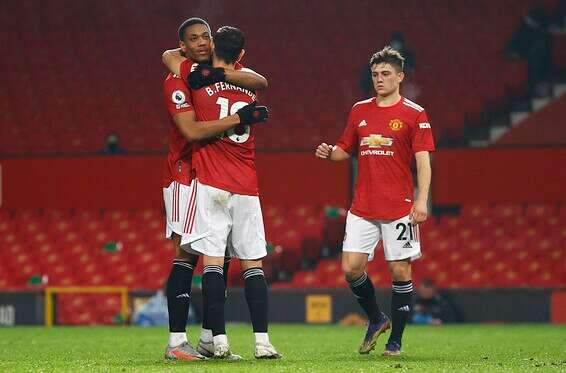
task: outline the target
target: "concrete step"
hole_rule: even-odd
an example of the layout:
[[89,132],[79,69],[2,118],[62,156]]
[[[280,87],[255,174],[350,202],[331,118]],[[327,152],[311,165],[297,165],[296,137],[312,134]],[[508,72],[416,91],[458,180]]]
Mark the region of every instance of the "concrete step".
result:
[[490,145],[490,141],[488,140],[470,140],[469,142],[469,146],[471,147],[478,148],[487,147]]
[[511,112],[510,115],[510,121],[512,126],[515,126],[523,120],[527,118],[531,113],[526,111],[522,111],[518,112]]
[[566,84],[562,83],[560,84],[554,84],[553,87],[553,95],[556,99],[566,93]]
[[498,140],[501,136],[509,130],[509,128],[505,126],[493,126],[489,128],[490,132],[490,142],[494,142]]
[[532,107],[534,112],[541,110],[543,108],[553,101],[554,100],[550,97],[545,97],[541,98],[536,98],[532,99]]

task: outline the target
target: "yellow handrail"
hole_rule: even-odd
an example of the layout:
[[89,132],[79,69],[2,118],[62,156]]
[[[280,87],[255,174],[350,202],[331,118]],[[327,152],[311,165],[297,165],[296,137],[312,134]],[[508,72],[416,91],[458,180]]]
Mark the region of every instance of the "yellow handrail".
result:
[[63,293],[70,294],[68,293],[81,294],[88,293],[92,294],[94,293],[98,294],[103,293],[119,293],[121,297],[121,314],[124,321],[127,320],[129,307],[128,308],[129,300],[128,287],[105,286],[95,287],[86,287],[72,286],[70,287],[45,287],[45,293],[44,312],[45,326],[49,327],[53,327],[53,295],[57,293]]

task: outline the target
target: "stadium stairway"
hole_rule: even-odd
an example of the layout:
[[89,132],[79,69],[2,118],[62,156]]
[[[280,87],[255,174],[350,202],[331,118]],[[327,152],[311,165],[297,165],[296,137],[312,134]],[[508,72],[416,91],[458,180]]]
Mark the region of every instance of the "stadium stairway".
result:
[[492,141],[495,140],[495,145],[558,145],[566,143],[566,135],[562,129],[564,125],[563,119],[566,115],[566,83],[555,84],[553,88],[554,96],[536,99],[533,99],[530,106],[532,111],[511,112],[511,123],[512,127],[506,127],[500,128],[498,136],[492,136]]

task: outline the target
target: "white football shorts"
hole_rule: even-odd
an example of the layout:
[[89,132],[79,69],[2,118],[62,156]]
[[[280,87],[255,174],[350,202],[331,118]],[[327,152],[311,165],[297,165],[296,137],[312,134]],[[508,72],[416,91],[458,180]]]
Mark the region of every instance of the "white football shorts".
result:
[[[191,182],[190,186],[173,181],[167,188],[163,188],[163,192],[166,215],[166,238],[171,238],[173,233],[183,236],[190,236],[192,234],[196,212],[196,191],[193,186],[195,182]],[[198,239],[198,236],[193,239]]]
[[355,252],[369,254],[368,260],[373,260],[375,249],[379,242],[383,239],[384,255],[386,261],[394,261],[408,259],[415,260],[421,257],[421,250],[419,236],[419,228],[410,224],[410,219],[408,215],[399,219],[392,221],[369,220],[355,215],[349,211],[347,216],[346,225],[346,230],[343,245],[343,252]]
[[182,237],[181,246],[185,249],[190,244],[190,250],[204,255],[218,257],[225,256],[225,252],[229,253],[231,257],[247,260],[261,259],[267,255],[265,233],[259,197],[232,193],[224,190],[200,183],[196,179],[193,183],[193,187],[197,189],[196,196],[196,214],[191,235]]

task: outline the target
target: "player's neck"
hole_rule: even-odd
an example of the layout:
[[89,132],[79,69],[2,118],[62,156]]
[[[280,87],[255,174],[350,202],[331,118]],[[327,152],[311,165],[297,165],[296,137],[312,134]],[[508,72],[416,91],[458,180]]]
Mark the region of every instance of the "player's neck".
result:
[[217,67],[227,69],[234,70],[235,68],[235,64],[231,64],[227,63],[224,61],[214,58],[213,59],[213,67]]
[[376,95],[376,103],[378,107],[388,107],[393,106],[398,103],[401,99],[401,96],[398,90],[389,95],[385,96]]

